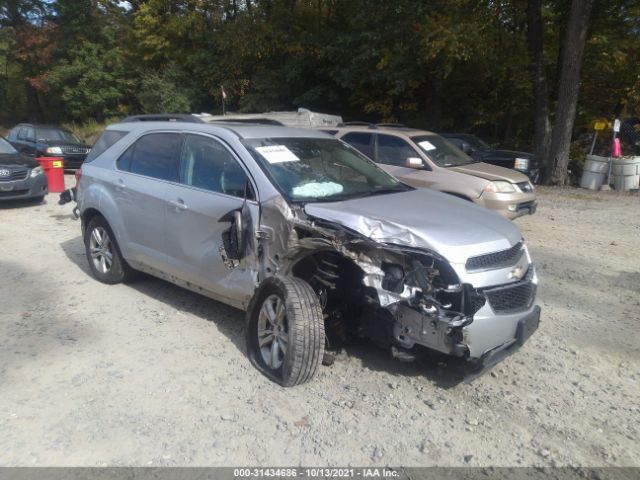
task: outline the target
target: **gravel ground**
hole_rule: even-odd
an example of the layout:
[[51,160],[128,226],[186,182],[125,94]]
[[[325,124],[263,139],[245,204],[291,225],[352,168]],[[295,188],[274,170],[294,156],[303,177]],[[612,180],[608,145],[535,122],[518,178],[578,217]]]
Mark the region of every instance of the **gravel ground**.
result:
[[370,344],[353,345],[311,383],[290,390],[275,386],[251,367],[245,355],[242,312],[149,277],[129,285],[106,286],[90,278],[77,222],[72,219],[70,206],[59,207],[53,194],[44,205],[0,205],[0,465],[77,466],[130,465],[363,465],[450,466],[473,465],[516,466],[527,465],[640,466],[640,354],[638,328],[640,313],[640,197],[634,195],[540,188],[540,208],[535,216],[517,220],[538,266],[540,285],[538,298],[543,314],[541,327],[523,349],[471,384],[461,383],[457,365],[431,358],[414,364],[398,363]]

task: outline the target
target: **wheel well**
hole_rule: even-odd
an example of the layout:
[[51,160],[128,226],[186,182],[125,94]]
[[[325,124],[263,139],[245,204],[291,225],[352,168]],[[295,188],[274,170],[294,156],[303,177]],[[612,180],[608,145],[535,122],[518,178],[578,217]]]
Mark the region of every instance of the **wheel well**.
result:
[[349,332],[353,332],[357,327],[360,317],[365,289],[363,285],[363,271],[353,260],[334,250],[326,250],[312,253],[298,260],[290,269],[291,275],[307,282],[314,291],[320,302],[325,321],[325,331],[328,345],[336,345],[345,341]]
[[305,256],[301,258],[290,267],[291,275],[311,283],[311,280],[320,272],[320,277],[325,283],[336,284],[341,281],[352,282],[362,282],[362,271],[353,260],[334,250],[323,250]]
[[83,231],[87,228],[87,226],[91,220],[97,216],[102,216],[102,214],[97,210],[92,208],[88,208],[82,215],[82,219]]

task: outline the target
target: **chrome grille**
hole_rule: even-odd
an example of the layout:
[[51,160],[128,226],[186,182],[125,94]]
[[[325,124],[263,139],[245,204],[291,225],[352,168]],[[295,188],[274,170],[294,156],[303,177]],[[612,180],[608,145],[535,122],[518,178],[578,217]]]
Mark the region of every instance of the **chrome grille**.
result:
[[520,189],[521,191],[526,193],[534,191],[533,190],[533,188],[531,184],[527,181],[525,182],[521,182],[516,184]]
[[509,249],[484,255],[469,258],[467,261],[465,267],[468,272],[504,268],[505,268],[516,264],[524,252],[523,243],[521,241]]
[[[4,167],[0,166],[0,182],[18,181],[26,179],[28,174],[28,169],[23,167]],[[6,172],[10,172],[7,175]]]
[[88,154],[88,153],[90,149],[85,147],[73,146],[61,146],[61,151],[62,149],[63,154],[84,154],[84,155]]
[[530,308],[534,301],[537,287],[533,282],[534,270],[531,266],[523,279],[518,282],[495,288],[482,290],[495,313],[515,313],[524,311]]

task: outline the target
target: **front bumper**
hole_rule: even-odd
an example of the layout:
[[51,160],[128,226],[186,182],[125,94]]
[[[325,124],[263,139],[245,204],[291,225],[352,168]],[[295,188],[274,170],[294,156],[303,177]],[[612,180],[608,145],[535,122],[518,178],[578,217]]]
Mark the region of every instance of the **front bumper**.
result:
[[534,214],[537,209],[537,202],[535,193],[498,193],[484,192],[478,202],[487,208],[496,212],[509,219],[514,219],[524,215]]
[[518,351],[521,347],[539,327],[540,321],[541,309],[539,306],[535,306],[532,311],[519,319],[516,325],[515,337],[501,345],[486,352],[478,359],[475,369],[465,376],[465,381],[469,382],[482,375],[487,372],[497,364],[501,362],[506,358]]
[[41,174],[33,178],[29,177],[23,180],[7,182],[0,182],[0,201],[6,201],[26,199],[41,197],[48,193],[48,188],[45,174]]
[[[538,325],[541,311],[539,306],[535,305],[525,311],[511,314],[496,314],[492,312],[489,306],[485,305],[474,317],[474,321],[463,329],[463,342],[469,350],[469,358],[485,362],[503,350],[507,350],[516,344],[520,346],[529,338],[532,331],[527,335],[519,332],[521,323],[527,323],[527,326],[531,326],[530,322],[535,323],[534,332]],[[537,320],[529,320],[533,317]]]

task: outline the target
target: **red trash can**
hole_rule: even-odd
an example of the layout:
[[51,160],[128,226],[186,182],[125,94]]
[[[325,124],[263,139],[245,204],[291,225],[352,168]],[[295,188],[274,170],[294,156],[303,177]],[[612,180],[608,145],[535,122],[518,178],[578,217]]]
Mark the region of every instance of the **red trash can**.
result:
[[60,193],[65,190],[64,173],[64,168],[63,159],[59,157],[39,157],[37,160],[44,170],[47,180],[49,192],[54,193]]

